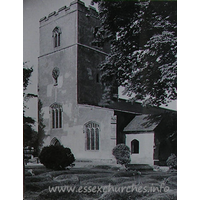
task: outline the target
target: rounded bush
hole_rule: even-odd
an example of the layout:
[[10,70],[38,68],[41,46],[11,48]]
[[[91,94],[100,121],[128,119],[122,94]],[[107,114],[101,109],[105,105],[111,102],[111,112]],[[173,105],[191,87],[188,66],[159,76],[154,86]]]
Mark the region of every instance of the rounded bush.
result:
[[66,169],[64,168],[72,164],[75,160],[74,156],[72,153],[70,148],[66,148],[61,145],[57,146],[50,145],[52,146],[47,146],[43,148],[39,156],[40,162],[47,168],[57,170]]
[[175,154],[171,154],[168,158],[166,162],[167,164],[170,168],[171,169],[177,169],[177,158]]
[[115,157],[117,161],[118,164],[125,165],[125,166],[130,163],[131,160],[130,155],[130,151],[129,147],[124,144],[119,144],[117,145],[116,145],[112,151],[112,153]]

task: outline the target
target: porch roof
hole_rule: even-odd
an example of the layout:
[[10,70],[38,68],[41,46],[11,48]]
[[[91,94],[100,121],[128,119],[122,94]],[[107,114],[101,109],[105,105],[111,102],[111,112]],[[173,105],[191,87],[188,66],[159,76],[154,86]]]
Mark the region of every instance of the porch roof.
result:
[[157,117],[155,119],[155,117],[151,115],[147,115],[143,114],[144,115],[139,115],[135,116],[131,122],[125,127],[123,131],[126,132],[147,132],[152,131],[157,127],[161,120],[161,118]]

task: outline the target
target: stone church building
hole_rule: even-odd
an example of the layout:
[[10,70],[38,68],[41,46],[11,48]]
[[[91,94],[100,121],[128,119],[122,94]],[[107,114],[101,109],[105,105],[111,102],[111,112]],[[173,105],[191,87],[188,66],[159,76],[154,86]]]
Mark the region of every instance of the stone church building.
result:
[[[113,103],[104,107],[100,105],[105,87],[100,81],[100,74],[98,70],[98,65],[103,61],[110,50],[109,44],[94,43],[95,38],[95,34],[100,24],[97,11],[92,7],[86,7],[84,3],[78,0],[74,0],[69,7],[65,6],[43,18],[40,21],[40,51],[38,73],[39,79],[38,94],[43,106],[45,133],[44,146],[62,144],[63,146],[71,148],[74,155],[77,160],[100,160],[108,162],[115,161],[111,151],[117,144],[124,143],[131,148],[131,163],[142,164],[158,164],[165,160],[171,153],[176,151],[176,141],[173,143],[170,138],[176,131],[176,112],[161,108],[147,107],[142,107],[140,103],[131,103],[118,98],[118,90],[116,89],[113,96]],[[163,121],[166,115],[174,115],[167,121]],[[152,120],[155,115],[157,120]]]

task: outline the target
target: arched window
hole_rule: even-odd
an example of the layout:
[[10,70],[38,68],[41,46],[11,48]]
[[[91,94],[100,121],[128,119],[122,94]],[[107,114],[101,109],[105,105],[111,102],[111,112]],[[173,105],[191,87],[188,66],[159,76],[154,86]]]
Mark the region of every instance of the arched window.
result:
[[60,41],[61,29],[59,27],[55,27],[52,33],[52,37],[54,38],[54,47],[56,47],[60,46]]
[[63,112],[62,105],[61,105],[57,103],[54,103],[50,106],[51,110],[51,122],[52,126],[51,124],[52,129],[62,128]]
[[56,146],[60,146],[61,145],[60,141],[56,138],[55,137],[51,140],[50,145]]
[[131,141],[131,154],[138,154],[139,152],[139,141],[135,139]]
[[100,128],[98,123],[90,121],[92,122],[89,122],[84,125],[84,129],[86,133],[86,149],[89,150],[99,150],[99,136]]
[[52,77],[54,78],[55,82],[54,86],[57,86],[58,84],[58,79],[60,72],[59,68],[58,67],[54,67],[54,69],[52,71]]
[[96,75],[96,83],[100,83],[100,76],[98,72]]

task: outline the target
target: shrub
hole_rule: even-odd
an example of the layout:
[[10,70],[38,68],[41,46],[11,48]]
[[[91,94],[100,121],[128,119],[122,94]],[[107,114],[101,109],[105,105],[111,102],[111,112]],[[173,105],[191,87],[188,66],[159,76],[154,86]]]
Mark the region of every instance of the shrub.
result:
[[171,156],[169,156],[166,162],[167,164],[170,168],[171,169],[177,169],[177,158],[175,154],[171,154]]
[[52,146],[47,146],[43,148],[39,156],[40,161],[45,167],[50,169],[59,170],[63,169],[68,166],[72,164],[75,160],[74,156],[69,148],[66,148],[61,145],[57,146],[56,146],[50,145]]
[[117,161],[117,163],[122,164],[120,165],[125,165],[126,168],[127,166],[130,162],[131,161],[130,156],[130,151],[129,147],[124,144],[118,144],[117,147],[116,145],[112,151],[112,153],[115,157]]

